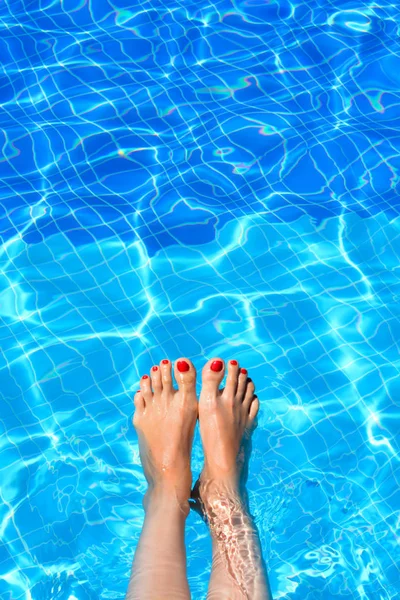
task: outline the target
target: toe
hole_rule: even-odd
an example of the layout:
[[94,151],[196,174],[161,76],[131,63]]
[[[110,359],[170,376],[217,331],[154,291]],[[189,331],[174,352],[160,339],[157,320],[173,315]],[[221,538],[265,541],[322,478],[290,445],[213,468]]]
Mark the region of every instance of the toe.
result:
[[161,379],[163,391],[167,393],[172,393],[173,389],[172,381],[171,366],[171,362],[167,359],[163,359],[159,365],[161,373]]
[[243,410],[245,410],[247,414],[248,412],[254,396],[255,387],[253,381],[249,378],[248,378],[243,400]]
[[225,368],[224,361],[219,358],[213,358],[207,362],[203,369],[202,374],[202,379],[203,383],[202,388],[202,392],[211,393],[215,395],[217,394],[220,384],[224,376]]
[[254,396],[252,401],[250,405],[249,412],[248,427],[253,429],[256,425],[256,418],[259,411],[259,400],[257,396]]
[[143,413],[145,408],[145,403],[143,395],[141,391],[140,390],[135,393],[134,400],[134,402],[135,410],[133,418],[133,423],[136,427],[138,420]]
[[157,394],[161,393],[162,389],[161,373],[160,368],[158,365],[154,365],[151,370],[151,384],[155,394]]
[[151,381],[148,375],[146,374],[147,375],[143,375],[140,381],[140,388],[146,404],[151,402],[153,394],[152,395],[151,385]]
[[178,359],[175,363],[174,375],[177,382],[179,390],[186,393],[195,393],[196,375],[196,371],[191,361],[185,357],[183,357]]
[[225,388],[223,389],[224,395],[228,395],[234,398],[236,394],[238,383],[238,378],[239,368],[238,361],[234,360],[230,360],[227,366],[227,376]]
[[245,394],[247,386],[247,370],[243,368],[242,367],[239,371],[238,378],[237,393],[237,397],[239,401],[243,401]]

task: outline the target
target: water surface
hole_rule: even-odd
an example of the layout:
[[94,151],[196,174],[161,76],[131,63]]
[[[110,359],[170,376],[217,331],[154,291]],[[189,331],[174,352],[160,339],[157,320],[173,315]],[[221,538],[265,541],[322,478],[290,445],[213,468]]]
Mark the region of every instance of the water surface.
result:
[[[198,370],[212,356],[238,359],[256,383],[261,407],[249,478],[250,502],[260,533],[275,600],[392,600],[399,596],[399,402],[400,110],[399,8],[392,3],[250,1],[205,3],[60,0],[9,0],[0,4],[0,216],[1,254],[0,287],[1,499],[0,598],[18,600],[76,600],[123,599],[143,518],[141,501],[145,486],[132,424],[132,396],[140,376],[163,357],[191,356]],[[204,600],[211,562],[208,531],[195,514],[188,519],[188,571],[194,599]],[[203,464],[198,435],[192,456],[195,477]]]

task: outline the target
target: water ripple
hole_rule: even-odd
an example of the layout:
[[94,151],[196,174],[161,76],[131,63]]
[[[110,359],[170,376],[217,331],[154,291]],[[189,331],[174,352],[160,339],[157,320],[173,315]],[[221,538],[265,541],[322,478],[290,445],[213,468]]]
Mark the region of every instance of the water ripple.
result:
[[[399,444],[397,432],[399,359],[400,233],[398,189],[399,155],[399,7],[392,3],[245,1],[222,0],[209,5],[118,0],[12,0],[0,4],[0,334],[1,422],[0,597],[78,600],[124,597],[133,555],[143,520],[141,500],[145,485],[131,419],[138,377],[163,357],[191,356],[198,370],[210,356],[235,357],[252,372],[262,406],[254,442],[248,493],[269,568],[274,598],[366,600],[394,600],[399,595]],[[188,520],[188,569],[193,598],[205,598],[211,560],[208,533],[194,514]],[[197,433],[193,455],[193,472],[201,470],[202,454]]]

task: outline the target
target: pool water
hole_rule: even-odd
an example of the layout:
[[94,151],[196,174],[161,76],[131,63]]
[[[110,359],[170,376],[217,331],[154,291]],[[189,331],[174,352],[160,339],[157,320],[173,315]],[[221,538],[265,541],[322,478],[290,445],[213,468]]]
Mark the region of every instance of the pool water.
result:
[[[141,500],[145,487],[132,423],[132,398],[140,376],[163,358],[191,357],[198,370],[212,356],[237,359],[255,381],[261,404],[248,481],[251,507],[258,526],[275,600],[386,600],[399,598],[400,471],[399,467],[400,111],[399,7],[394,3],[262,0],[203,2],[107,0],[6,0],[0,3],[0,220],[1,248],[0,293],[1,494],[0,599],[123,600],[143,519]],[[205,525],[192,513],[187,526],[188,572],[193,599],[204,600],[211,561],[209,536]],[[197,432],[193,454],[194,477],[201,471],[202,453]]]

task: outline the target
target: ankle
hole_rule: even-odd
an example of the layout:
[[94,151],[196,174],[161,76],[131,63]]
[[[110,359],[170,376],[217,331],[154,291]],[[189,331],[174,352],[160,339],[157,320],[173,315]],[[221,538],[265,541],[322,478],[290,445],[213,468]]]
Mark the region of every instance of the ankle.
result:
[[206,509],[226,504],[231,504],[236,506],[237,508],[245,506],[246,492],[240,488],[239,478],[235,475],[217,478],[205,478],[202,476],[200,480],[199,490],[199,494],[201,501]]
[[241,491],[240,486],[240,475],[236,468],[229,470],[218,469],[218,471],[212,470],[206,464],[200,476],[200,490],[201,494],[207,496],[216,494],[221,495],[235,496],[240,495]]
[[156,485],[150,485],[143,499],[143,505],[146,513],[160,510],[164,512],[164,513],[177,512],[186,517],[189,512],[189,502],[188,504],[189,493],[180,487],[171,485],[165,482],[163,482]]

